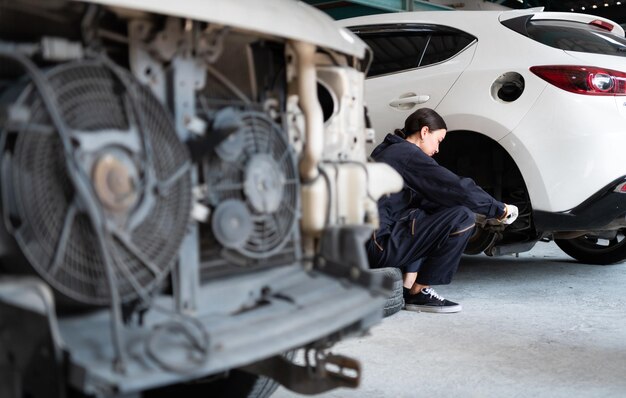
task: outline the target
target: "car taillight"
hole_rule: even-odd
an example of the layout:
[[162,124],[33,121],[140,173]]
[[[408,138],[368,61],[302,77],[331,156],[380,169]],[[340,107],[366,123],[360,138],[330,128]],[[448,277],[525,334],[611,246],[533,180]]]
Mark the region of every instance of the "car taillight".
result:
[[621,96],[626,94],[626,73],[618,71],[596,67],[582,66],[558,65],[550,65],[548,66],[534,66],[530,68],[531,72],[550,83],[564,90],[575,93],[587,95]]
[[626,193],[626,183],[622,183],[615,188],[614,192],[625,193]]
[[614,27],[613,25],[605,21],[596,19],[588,23],[591,25],[604,29],[608,31],[612,31]]

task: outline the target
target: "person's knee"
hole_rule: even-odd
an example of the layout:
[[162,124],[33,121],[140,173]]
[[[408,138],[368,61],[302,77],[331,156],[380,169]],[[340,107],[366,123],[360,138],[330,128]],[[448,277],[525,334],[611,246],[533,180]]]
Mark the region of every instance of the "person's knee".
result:
[[475,216],[473,212],[468,208],[464,206],[456,206],[452,208],[453,213],[454,211],[455,216],[459,221],[459,225],[467,225],[469,220],[473,224],[475,220]]
[[451,209],[454,213],[455,223],[454,229],[451,235],[455,235],[466,232],[472,230],[475,224],[475,216],[473,212],[468,208],[464,206],[457,206]]

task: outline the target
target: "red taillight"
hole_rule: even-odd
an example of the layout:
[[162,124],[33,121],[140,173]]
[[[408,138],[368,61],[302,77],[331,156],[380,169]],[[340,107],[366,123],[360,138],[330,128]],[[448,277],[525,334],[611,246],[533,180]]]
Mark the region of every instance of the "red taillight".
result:
[[626,183],[622,183],[615,188],[614,192],[625,193],[626,193]]
[[605,21],[599,20],[594,20],[588,23],[591,25],[593,25],[599,27],[608,31],[612,31],[614,27],[613,25]]
[[534,66],[530,68],[531,72],[550,83],[564,90],[575,93],[589,95],[621,96],[626,94],[626,73],[614,70],[585,66],[553,65],[548,66]]

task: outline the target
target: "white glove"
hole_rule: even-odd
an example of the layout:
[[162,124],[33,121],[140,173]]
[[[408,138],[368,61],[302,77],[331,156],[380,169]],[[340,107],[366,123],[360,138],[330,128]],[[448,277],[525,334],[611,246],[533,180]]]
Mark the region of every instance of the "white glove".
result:
[[498,219],[501,223],[505,225],[509,225],[511,224],[518,218],[519,212],[518,208],[514,205],[505,204],[505,212],[504,216]]

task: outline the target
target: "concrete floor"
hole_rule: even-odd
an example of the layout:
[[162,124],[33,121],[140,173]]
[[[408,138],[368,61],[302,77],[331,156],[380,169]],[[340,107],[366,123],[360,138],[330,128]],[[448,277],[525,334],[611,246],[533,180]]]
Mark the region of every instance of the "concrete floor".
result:
[[[626,397],[626,263],[609,266],[586,265],[575,262],[553,244],[539,243],[532,251],[515,256],[492,258],[484,256],[465,256],[453,284],[436,289],[440,294],[463,305],[463,312],[456,314],[432,314],[403,311],[386,319],[372,330],[370,336],[350,339],[335,346],[333,352],[358,358],[362,364],[361,386],[357,390],[337,389],[317,397],[372,397],[464,397]],[[302,397],[281,387],[272,398]]]

